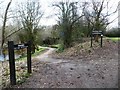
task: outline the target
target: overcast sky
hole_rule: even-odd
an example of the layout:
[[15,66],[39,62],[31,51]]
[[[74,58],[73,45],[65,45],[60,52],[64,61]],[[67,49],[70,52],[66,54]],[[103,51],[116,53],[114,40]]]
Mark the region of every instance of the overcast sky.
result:
[[[40,23],[43,25],[52,25],[56,24],[57,17],[56,19],[54,16],[55,12],[54,14],[55,11],[53,7],[51,7],[51,6],[53,2],[65,1],[67,0],[32,0],[35,1],[39,1],[40,2],[42,6],[42,10],[44,11],[44,15],[43,18],[42,18]],[[118,4],[118,3],[120,0],[110,0],[109,6],[112,6],[112,9],[110,10],[115,10]],[[28,1],[26,0],[13,0],[11,6],[12,7],[16,7],[14,6],[18,4],[16,3]],[[110,25],[110,27],[117,26],[118,26],[118,21],[116,18],[116,21]],[[116,13],[116,14],[110,17],[109,20],[112,20],[118,16],[118,13]],[[68,0],[71,1],[82,1],[83,2],[88,0]],[[8,3],[9,1],[10,0],[5,0],[4,4],[5,3]],[[0,0],[0,1],[4,1],[2,0]]]

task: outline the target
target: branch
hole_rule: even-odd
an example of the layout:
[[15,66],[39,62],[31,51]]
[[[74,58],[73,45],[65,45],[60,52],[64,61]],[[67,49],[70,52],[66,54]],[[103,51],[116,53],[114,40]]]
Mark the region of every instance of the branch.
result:
[[61,10],[62,10],[61,6],[57,4],[56,4],[51,5],[57,7]]
[[116,13],[117,12],[117,8],[115,11],[111,13],[104,16],[105,17],[111,16],[111,15]]
[[98,19],[103,9],[104,1],[105,0],[103,0],[101,4],[100,8],[98,12]]
[[7,18],[8,11],[11,4],[12,0],[10,0],[5,11],[3,23],[2,30],[2,37],[1,48],[2,50],[5,40],[5,34],[4,36],[5,32],[5,29]]
[[90,20],[90,17],[95,18],[93,16],[88,13],[87,12],[88,16],[86,16],[85,12],[84,15],[86,17],[87,21],[91,23],[93,26],[94,24],[95,23],[91,21],[93,20]]
[[14,34],[23,29],[24,28],[21,28],[17,30],[6,36],[5,39],[9,38],[10,36]]
[[70,26],[72,27],[76,21],[77,21],[85,15],[82,15],[76,19],[72,22]]
[[114,22],[119,16],[117,17],[110,22],[107,23],[107,25],[108,25]]

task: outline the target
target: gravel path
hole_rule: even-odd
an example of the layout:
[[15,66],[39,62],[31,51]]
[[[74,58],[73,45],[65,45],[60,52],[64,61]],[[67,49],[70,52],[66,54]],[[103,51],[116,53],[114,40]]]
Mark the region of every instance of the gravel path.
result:
[[[113,45],[113,48],[103,50],[100,52],[93,55],[95,56],[90,56],[84,59],[64,60],[66,59],[56,59],[51,57],[50,54],[54,52],[55,50],[51,48],[49,48],[49,50],[43,54],[34,58],[33,59],[33,67],[32,65],[33,71],[32,75],[28,80],[27,78],[26,82],[20,85],[13,86],[16,88],[16,87],[19,88],[118,88],[118,47],[114,47]],[[101,52],[102,56],[100,54]],[[107,50],[109,51],[106,51]],[[107,53],[108,52],[110,53]]]

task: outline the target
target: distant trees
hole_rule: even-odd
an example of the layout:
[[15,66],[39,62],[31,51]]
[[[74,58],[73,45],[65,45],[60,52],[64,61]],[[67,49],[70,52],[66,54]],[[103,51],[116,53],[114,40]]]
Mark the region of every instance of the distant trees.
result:
[[106,31],[105,36],[110,37],[120,37],[120,28],[112,28],[108,31]]
[[59,37],[60,39],[59,34],[59,32],[58,25],[54,25],[52,26],[48,26],[42,27],[44,28],[40,31],[42,43],[43,45],[47,45],[58,44],[59,42]]

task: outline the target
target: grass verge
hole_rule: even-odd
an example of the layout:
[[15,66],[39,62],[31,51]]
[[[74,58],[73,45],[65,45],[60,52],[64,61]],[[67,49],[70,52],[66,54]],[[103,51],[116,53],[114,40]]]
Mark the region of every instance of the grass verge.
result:
[[107,37],[105,38],[116,42],[120,40],[120,37]]
[[[32,57],[34,57],[40,54],[47,49],[43,47],[41,47],[39,45],[39,49],[34,51],[36,52],[33,54],[32,53]],[[16,61],[20,61],[25,60],[27,59],[27,55],[23,55],[25,56],[21,56],[20,58],[16,59]]]

